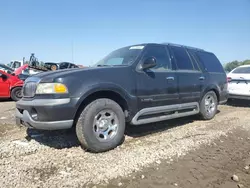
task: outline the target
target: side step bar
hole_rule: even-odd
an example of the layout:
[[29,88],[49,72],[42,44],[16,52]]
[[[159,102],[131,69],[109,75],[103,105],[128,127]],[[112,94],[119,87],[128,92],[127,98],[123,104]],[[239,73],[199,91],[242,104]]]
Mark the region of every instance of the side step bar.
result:
[[[200,111],[198,102],[194,102],[190,103],[180,104],[163,106],[155,107],[145,108],[139,111],[133,118],[131,122],[131,124],[136,125],[144,124],[162,121],[176,118],[188,116],[198,114]],[[143,116],[149,116],[151,115],[155,117],[151,117],[143,118]],[[180,112],[181,110],[185,110],[184,112]],[[156,115],[159,114],[159,116]]]

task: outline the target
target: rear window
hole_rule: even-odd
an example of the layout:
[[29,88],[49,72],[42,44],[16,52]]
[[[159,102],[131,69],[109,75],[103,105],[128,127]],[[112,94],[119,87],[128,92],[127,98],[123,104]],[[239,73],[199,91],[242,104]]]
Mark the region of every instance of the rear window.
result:
[[200,60],[204,65],[207,71],[210,72],[224,72],[224,70],[220,62],[214,54],[206,52],[202,52],[198,51],[200,52],[196,52],[197,55]]
[[250,72],[250,67],[239,67],[235,69],[232,73],[241,74],[249,74]]

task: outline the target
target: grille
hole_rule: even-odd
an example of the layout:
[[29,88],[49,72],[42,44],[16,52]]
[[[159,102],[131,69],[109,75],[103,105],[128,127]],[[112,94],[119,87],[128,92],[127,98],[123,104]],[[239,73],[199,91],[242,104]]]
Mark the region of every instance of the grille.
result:
[[22,91],[23,93],[23,97],[34,97],[35,95],[37,84],[36,82],[27,82],[29,83],[25,83],[25,85],[23,87],[23,91]]

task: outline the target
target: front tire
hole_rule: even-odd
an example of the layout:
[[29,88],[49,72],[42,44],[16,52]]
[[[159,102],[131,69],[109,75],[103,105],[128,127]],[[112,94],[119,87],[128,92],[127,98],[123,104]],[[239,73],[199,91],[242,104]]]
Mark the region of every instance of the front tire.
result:
[[213,119],[215,115],[217,112],[218,104],[218,100],[216,95],[215,92],[211,91],[210,91],[206,93],[203,97],[200,103],[200,115],[203,120],[208,120]]
[[15,101],[17,101],[21,99],[22,97],[22,88],[20,87],[16,87],[12,89],[11,92],[11,99]]
[[76,125],[76,134],[80,143],[84,149],[89,150],[96,153],[101,152],[107,151],[116,147],[121,144],[124,139],[125,125],[125,117],[124,113],[122,109],[115,101],[105,98],[101,98],[94,101],[87,105],[80,115]]

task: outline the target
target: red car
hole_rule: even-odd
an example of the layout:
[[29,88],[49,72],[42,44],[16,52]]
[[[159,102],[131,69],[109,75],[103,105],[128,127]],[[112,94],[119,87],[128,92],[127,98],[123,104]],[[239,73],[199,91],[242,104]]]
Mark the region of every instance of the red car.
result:
[[22,92],[21,92],[24,81],[22,80],[17,76],[12,75],[0,70],[0,98],[10,98],[16,101],[20,100],[22,97]]

